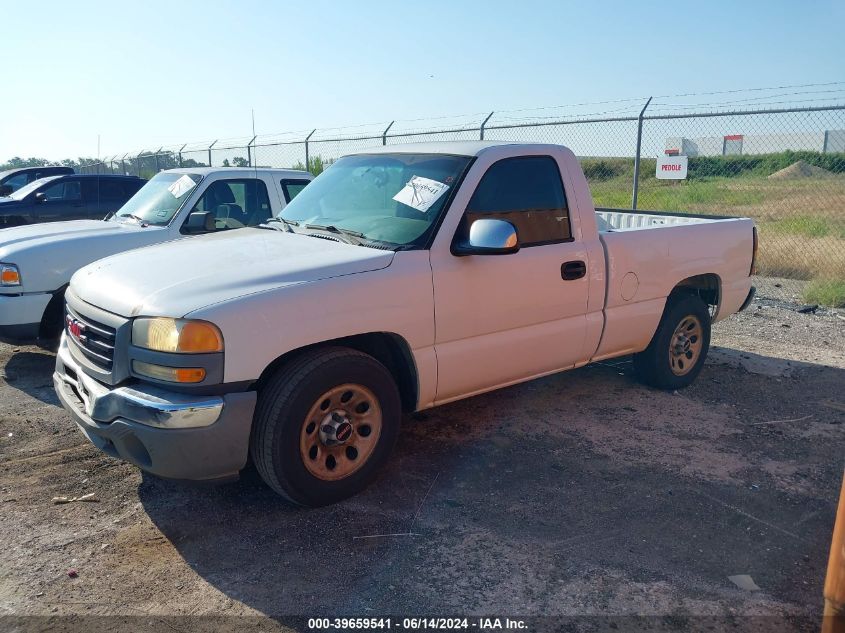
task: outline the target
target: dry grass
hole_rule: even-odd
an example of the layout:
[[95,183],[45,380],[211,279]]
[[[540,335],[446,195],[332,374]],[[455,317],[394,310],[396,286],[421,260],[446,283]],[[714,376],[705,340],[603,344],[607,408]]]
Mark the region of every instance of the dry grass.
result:
[[[824,283],[845,280],[845,175],[820,178],[768,179],[755,174],[736,177],[720,177],[674,182],[646,179],[641,182],[639,200],[641,209],[688,212],[749,217],[755,220],[760,232],[760,246],[758,268],[761,275],[800,280],[816,280]],[[630,178],[620,177],[590,183],[597,205],[626,208],[630,203]]]
[[816,279],[845,279],[845,240],[835,236],[814,237],[784,233],[762,224],[760,228],[760,241],[758,261],[758,270],[761,275],[805,280]]
[[[681,182],[646,180],[641,183],[639,193],[639,207],[644,210],[681,211],[719,215],[745,216],[760,221],[772,221],[808,215],[825,218],[845,223],[845,177],[811,178],[792,180],[769,180],[765,178],[747,176],[732,178],[725,177]],[[623,177],[610,180],[589,182],[597,206],[631,208],[631,181]]]

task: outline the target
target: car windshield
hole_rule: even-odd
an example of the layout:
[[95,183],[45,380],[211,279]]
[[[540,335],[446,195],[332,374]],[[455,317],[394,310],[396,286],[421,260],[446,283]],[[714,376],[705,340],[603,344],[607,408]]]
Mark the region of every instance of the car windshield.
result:
[[369,241],[385,243],[395,247],[417,247],[424,244],[436,226],[450,196],[470,162],[471,158],[439,154],[407,154],[397,153],[348,156],[340,159],[300,192],[285,208],[281,214],[282,219],[298,223],[297,232],[306,229],[308,224],[354,232]]
[[22,187],[9,195],[8,197],[15,200],[21,200],[31,193],[47,183],[60,177],[61,176],[50,176],[52,177],[47,177],[36,180]]
[[147,224],[160,225],[167,225],[184,202],[190,195],[202,179],[201,174],[187,173],[160,172],[148,182],[116,212],[111,220],[124,221],[131,220]]

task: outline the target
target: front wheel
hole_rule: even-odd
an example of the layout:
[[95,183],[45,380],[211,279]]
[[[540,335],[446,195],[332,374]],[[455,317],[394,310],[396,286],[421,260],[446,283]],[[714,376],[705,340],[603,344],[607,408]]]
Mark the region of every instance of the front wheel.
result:
[[634,355],[634,367],[641,380],[651,386],[662,389],[671,390],[683,388],[691,384],[702,370],[709,349],[711,330],[711,321],[708,307],[698,296],[691,294],[680,294],[669,297],[660,323],[648,347],[644,351]]
[[401,414],[400,398],[396,384],[388,370],[373,357],[348,348],[327,348],[306,352],[278,371],[261,390],[255,416],[250,451],[255,464],[263,480],[278,493],[293,503],[305,506],[319,506],[333,503],[353,495],[365,488],[386,461],[397,439]]

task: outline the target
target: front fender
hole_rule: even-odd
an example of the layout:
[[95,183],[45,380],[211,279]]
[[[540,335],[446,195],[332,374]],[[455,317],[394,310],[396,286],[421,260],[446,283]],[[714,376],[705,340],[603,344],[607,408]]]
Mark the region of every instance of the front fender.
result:
[[276,359],[294,350],[337,339],[375,332],[393,333],[406,341],[416,363],[419,376],[420,402],[425,403],[429,389],[433,392],[436,379],[436,365],[433,354],[434,334],[434,312],[431,271],[427,251],[398,252],[390,265],[382,269],[278,288],[226,301],[191,312],[185,316],[212,321],[223,333],[225,352],[224,382],[256,381]]

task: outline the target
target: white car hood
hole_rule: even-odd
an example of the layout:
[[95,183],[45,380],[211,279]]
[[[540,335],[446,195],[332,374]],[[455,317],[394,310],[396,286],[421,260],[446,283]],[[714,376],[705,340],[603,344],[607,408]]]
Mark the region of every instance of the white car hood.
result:
[[27,225],[0,229],[0,262],[16,264],[20,268],[26,292],[52,291],[66,284],[72,274],[81,267],[103,257],[167,239],[165,227],[149,226],[145,227],[133,222],[118,222],[95,220],[78,220]]
[[240,229],[233,232],[219,233],[145,248],[103,259],[81,269],[72,277],[70,289],[80,299],[104,310],[127,317],[142,315],[180,317],[201,308],[238,297],[285,286],[380,269],[389,265],[394,257],[393,252],[308,236],[263,229]]
[[75,220],[32,224],[0,229],[0,258],[7,253],[14,252],[24,247],[28,248],[34,246],[54,244],[57,239],[87,239],[107,235],[124,234],[128,232],[145,231],[151,228],[154,230],[159,227],[144,227],[134,222],[117,222],[97,220]]

